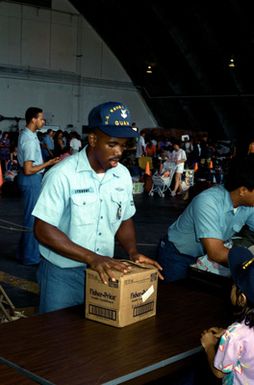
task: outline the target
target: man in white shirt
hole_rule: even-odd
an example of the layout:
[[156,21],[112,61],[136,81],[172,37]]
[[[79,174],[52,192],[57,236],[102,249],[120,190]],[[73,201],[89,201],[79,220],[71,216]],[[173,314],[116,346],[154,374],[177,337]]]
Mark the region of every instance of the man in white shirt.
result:
[[136,158],[140,158],[142,156],[146,155],[146,149],[145,151],[146,147],[145,138],[145,134],[144,130],[143,133],[141,130],[140,137],[139,136],[137,144],[136,149]]
[[174,149],[171,156],[172,161],[174,162],[176,166],[175,175],[175,184],[174,188],[171,192],[171,196],[175,196],[177,192],[181,193],[181,180],[182,174],[184,170],[184,165],[187,159],[185,151],[181,148],[180,147],[181,141],[175,140],[173,144]]
[[70,135],[71,138],[70,143],[71,154],[73,154],[77,153],[81,149],[82,145],[79,134],[77,132],[73,131]]

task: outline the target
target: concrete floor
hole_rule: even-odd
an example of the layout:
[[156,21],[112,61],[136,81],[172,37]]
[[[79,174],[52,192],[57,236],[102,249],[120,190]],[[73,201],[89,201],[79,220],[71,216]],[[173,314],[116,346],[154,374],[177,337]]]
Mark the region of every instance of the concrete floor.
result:
[[[16,230],[17,225],[22,225],[22,219],[23,211],[21,198],[13,194],[14,196],[3,194],[0,197],[0,262],[0,283],[13,303],[16,308],[24,308],[31,309],[31,313],[36,312],[36,308],[39,300],[39,292],[36,280],[36,267],[24,266],[17,262],[15,256],[18,243],[21,232]],[[156,193],[152,198],[146,194],[138,194],[134,195],[135,202],[137,211],[134,218],[136,226],[138,247],[139,251],[148,256],[154,257],[159,240],[167,231],[168,225],[173,222],[182,211],[187,203],[179,197],[172,198],[167,192],[165,198],[161,198]],[[115,252],[115,256],[122,258],[125,256],[122,250],[116,245]]]

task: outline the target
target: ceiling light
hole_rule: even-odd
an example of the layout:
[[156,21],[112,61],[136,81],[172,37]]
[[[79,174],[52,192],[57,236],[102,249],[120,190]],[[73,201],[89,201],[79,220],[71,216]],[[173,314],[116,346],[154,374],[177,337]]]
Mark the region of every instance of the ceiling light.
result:
[[148,65],[146,71],[146,73],[151,74],[152,73],[152,69],[151,65]]
[[228,67],[233,68],[235,68],[235,65],[234,58],[231,58],[229,62]]

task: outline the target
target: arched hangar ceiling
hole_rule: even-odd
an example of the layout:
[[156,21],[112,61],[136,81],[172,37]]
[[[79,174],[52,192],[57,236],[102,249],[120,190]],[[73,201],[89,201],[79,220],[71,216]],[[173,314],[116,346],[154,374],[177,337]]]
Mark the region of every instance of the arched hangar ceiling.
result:
[[[161,126],[168,128],[181,128],[193,130],[208,130],[211,136],[235,138],[254,135],[254,77],[252,72],[254,56],[254,26],[251,6],[251,2],[238,0],[228,0],[208,2],[204,1],[163,0],[121,2],[117,0],[95,0],[91,1],[73,0],[71,2],[100,35],[118,58],[129,75],[142,94]],[[145,72],[150,65],[153,73]]]
[[[73,5],[86,19],[99,34],[119,60],[146,101],[161,127],[185,129],[195,131],[208,131],[213,138],[233,138],[240,141],[254,139],[254,78],[253,73],[254,47],[254,27],[251,0],[215,0],[210,2],[198,0],[139,0],[122,2],[118,0],[69,0]],[[52,5],[51,0],[25,0],[35,5],[48,7]],[[149,65],[153,73],[146,73]]]

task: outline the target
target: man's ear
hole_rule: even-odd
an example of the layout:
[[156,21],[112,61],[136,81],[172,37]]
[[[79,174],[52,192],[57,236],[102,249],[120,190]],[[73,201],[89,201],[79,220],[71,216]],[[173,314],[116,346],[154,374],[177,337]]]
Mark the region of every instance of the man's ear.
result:
[[241,186],[239,189],[239,193],[240,197],[246,196],[244,195],[249,191],[245,186]]
[[97,135],[93,132],[92,132],[88,134],[88,142],[91,147],[94,147],[97,141]]

